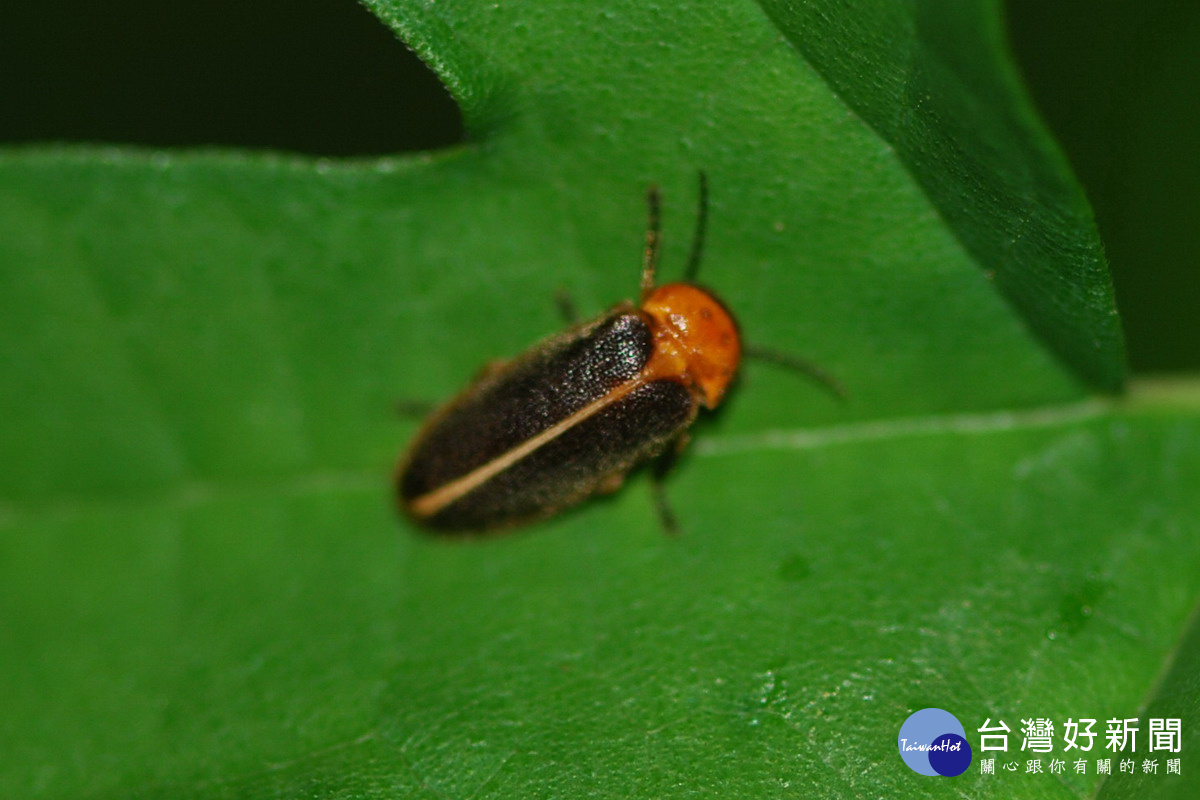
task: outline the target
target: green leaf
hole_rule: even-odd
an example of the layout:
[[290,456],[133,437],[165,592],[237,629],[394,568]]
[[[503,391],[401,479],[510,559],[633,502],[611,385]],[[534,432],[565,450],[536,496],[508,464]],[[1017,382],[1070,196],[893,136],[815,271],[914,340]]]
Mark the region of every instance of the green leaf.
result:
[[[1121,383],[1120,343],[1104,263],[1080,195],[1012,80],[991,4],[932,3],[852,9],[826,5],[509,4],[369,2],[436,69],[461,102],[473,141],[452,153],[354,163],[242,154],[39,148],[0,153],[0,652],[0,795],[19,797],[355,797],[908,796],[1082,797],[1097,790],[1096,775],[923,778],[907,771],[892,748],[906,715],[931,704],[960,714],[975,748],[983,718],[1134,716],[1141,707],[1195,710],[1194,695],[1154,694],[1168,658],[1195,675],[1196,647],[1178,645],[1200,587],[1200,388],[1139,386],[1127,402],[1094,396]],[[443,399],[487,359],[511,355],[557,327],[550,297],[562,285],[594,311],[635,292],[647,184],[660,182],[667,197],[665,278],[684,261],[700,168],[713,184],[704,280],[739,314],[748,340],[816,360],[851,389],[844,406],[764,364],[747,364],[737,395],[706,424],[669,489],[685,533],[662,537],[643,482],[522,535],[456,544],[418,536],[394,517],[388,473],[413,424],[392,415],[396,399]]]
[[1200,270],[1195,269],[1195,255],[1200,249],[1200,230],[1192,222],[1200,186],[1200,161],[1191,157],[1200,147],[1200,116],[1191,113],[1195,74],[1200,71],[1200,50],[1193,46],[1200,35],[1200,5],[1163,0],[1134,4],[1111,0],[1087,4],[1085,14],[1070,4],[1047,4],[1038,0],[1006,0],[1013,48],[1037,105],[1066,152],[1093,206],[1121,306],[1121,325],[1128,338],[1130,368],[1150,372],[1200,369],[1200,329],[1192,314],[1200,300]]
[[1008,60],[1000,1],[927,0],[906,5],[880,0],[857,4],[854,13],[837,13],[839,1],[798,4],[789,0],[762,0],[762,5],[797,50],[862,119],[890,144],[957,238],[1050,349],[1081,376],[1103,389],[1116,390],[1122,381],[1122,343],[1106,269],[1083,193],[1073,182],[1061,179],[1067,166],[1045,136]]

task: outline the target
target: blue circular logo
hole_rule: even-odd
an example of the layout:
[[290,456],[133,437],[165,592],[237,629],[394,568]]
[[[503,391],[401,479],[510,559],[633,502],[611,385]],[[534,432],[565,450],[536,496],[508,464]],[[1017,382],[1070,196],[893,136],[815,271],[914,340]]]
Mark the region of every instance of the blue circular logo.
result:
[[965,736],[965,730],[956,717],[948,712],[938,708],[925,708],[910,715],[900,728],[898,743],[900,755],[909,768],[922,775],[951,777],[961,775],[970,765],[973,754]]

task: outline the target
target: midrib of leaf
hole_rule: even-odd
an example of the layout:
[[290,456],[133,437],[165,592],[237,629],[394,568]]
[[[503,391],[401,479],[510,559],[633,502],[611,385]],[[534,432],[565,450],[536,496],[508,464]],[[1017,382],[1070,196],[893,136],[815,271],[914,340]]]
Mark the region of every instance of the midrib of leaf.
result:
[[[1172,411],[1200,416],[1200,376],[1136,380],[1127,395],[1119,399],[1096,396],[1077,402],[1008,410],[880,419],[842,425],[777,429],[746,435],[708,436],[694,443],[692,453],[698,458],[744,457],[768,451],[810,451],[869,442],[895,441],[926,436],[965,436],[1044,428],[1090,420],[1123,411],[1132,412]],[[273,496],[298,496],[320,493],[389,492],[389,474],[365,467],[360,470],[316,470],[258,478],[237,477],[227,481],[186,479],[167,489],[140,490],[92,498],[62,495],[32,507],[13,502],[0,503],[0,529],[16,526],[29,519],[65,521],[113,507],[153,505],[169,509],[187,509],[224,499]]]
[[811,450],[851,443],[894,440],[916,436],[944,434],[972,434],[1038,428],[1091,419],[1111,411],[1115,406],[1114,402],[1101,398],[1089,398],[1079,402],[1026,409],[896,418],[808,429],[771,430],[748,435],[714,438],[698,443],[696,450],[706,456],[722,456],[774,450]]

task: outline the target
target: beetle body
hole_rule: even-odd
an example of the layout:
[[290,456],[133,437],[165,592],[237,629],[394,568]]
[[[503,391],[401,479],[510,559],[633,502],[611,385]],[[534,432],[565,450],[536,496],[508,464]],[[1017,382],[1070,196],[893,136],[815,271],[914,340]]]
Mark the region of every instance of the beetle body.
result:
[[439,531],[469,531],[509,527],[549,516],[597,493],[616,490],[630,470],[680,442],[701,407],[715,408],[736,374],[742,351],[737,323],[714,294],[687,281],[652,287],[653,255],[647,256],[651,279],[644,278],[641,306],[624,301],[592,321],[546,340],[509,362],[489,367],[465,390],[430,418],[411,445],[398,473],[398,492],[403,511],[421,524]]

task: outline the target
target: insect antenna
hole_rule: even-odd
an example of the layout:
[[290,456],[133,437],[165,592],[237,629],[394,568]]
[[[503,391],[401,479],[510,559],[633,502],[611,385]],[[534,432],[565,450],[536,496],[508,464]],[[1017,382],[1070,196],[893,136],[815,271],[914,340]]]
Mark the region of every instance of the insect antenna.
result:
[[661,195],[657,185],[651,185],[647,192],[646,198],[648,210],[648,217],[643,256],[643,266],[641,280],[641,295],[643,303],[655,288],[657,267],[659,258],[661,233]]
[[683,278],[684,282],[693,283],[698,273],[702,257],[708,217],[708,183],[706,173],[702,169],[698,173],[699,186],[697,216],[691,247]]
[[772,349],[743,344],[742,357],[774,364],[795,371],[820,384],[829,391],[840,401],[845,402],[849,396],[845,386],[824,369],[811,361]]

